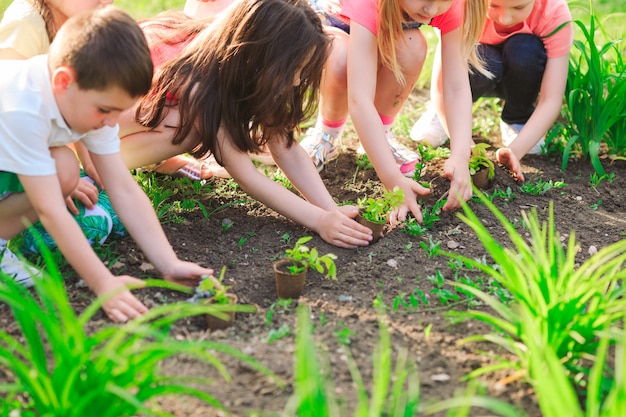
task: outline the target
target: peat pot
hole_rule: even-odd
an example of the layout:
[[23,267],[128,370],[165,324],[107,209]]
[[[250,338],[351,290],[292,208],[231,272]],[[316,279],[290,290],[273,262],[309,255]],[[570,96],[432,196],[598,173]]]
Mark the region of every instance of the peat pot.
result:
[[374,222],[369,220],[364,217],[359,213],[355,219],[358,223],[367,227],[371,229],[373,234],[373,238],[371,243],[375,243],[379,240],[384,229],[386,225],[386,222],[380,223]]
[[[223,311],[222,313],[228,317],[223,319],[207,313],[206,318],[208,327],[211,331],[215,330],[219,330],[227,328],[233,325],[235,321],[236,315],[236,311]],[[234,294],[225,294],[231,300],[231,304],[221,304],[224,305],[236,305],[238,301],[238,297]]]
[[282,259],[274,262],[273,267],[275,276],[277,297],[284,299],[298,299],[302,294],[306,276],[308,271],[306,270],[297,274],[292,274],[286,267],[292,263],[292,261],[288,259]]
[[489,168],[486,167],[481,169],[471,176],[473,184],[479,189],[484,190],[488,188],[489,184],[489,177],[488,179],[489,172]]

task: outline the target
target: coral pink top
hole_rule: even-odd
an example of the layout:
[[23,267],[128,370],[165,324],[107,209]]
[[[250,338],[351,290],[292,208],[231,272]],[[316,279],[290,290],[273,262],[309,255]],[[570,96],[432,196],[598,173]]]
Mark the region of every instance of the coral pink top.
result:
[[[497,45],[501,44],[509,37],[516,34],[533,34],[542,39],[548,58],[554,58],[563,56],[569,54],[573,41],[573,30],[571,14],[566,0],[535,0],[533,9],[526,21],[524,21],[521,27],[510,30],[495,27],[495,23],[491,19],[487,19],[485,28],[480,39],[480,44]],[[559,30],[559,27],[564,24],[566,25]]]
[[194,37],[192,35],[186,39],[181,37],[180,41],[176,43],[171,43],[173,41],[165,42],[159,37],[158,32],[153,26],[142,26],[142,28],[146,37],[150,51],[154,67],[157,68],[165,62],[179,55],[180,53]]
[[[340,0],[339,5],[336,0],[329,0],[331,10],[339,8],[337,12],[331,14],[348,24],[352,20],[358,23],[377,35],[379,14],[378,0]],[[430,26],[438,28],[442,34],[449,32],[461,26],[463,15],[463,5],[462,0],[454,0],[450,8],[444,13],[433,18],[429,24]]]

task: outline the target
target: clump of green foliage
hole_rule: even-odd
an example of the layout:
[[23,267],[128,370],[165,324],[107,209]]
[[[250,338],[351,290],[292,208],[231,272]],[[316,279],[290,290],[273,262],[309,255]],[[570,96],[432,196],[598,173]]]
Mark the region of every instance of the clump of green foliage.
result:
[[477,143],[472,149],[469,160],[469,167],[470,175],[474,175],[483,168],[487,168],[489,170],[488,175],[488,179],[494,178],[495,172],[495,166],[493,162],[487,157],[486,150],[490,145],[486,143]]
[[322,274],[327,278],[336,279],[336,266],[334,260],[338,259],[335,254],[331,253],[320,255],[317,248],[310,248],[304,244],[308,242],[313,238],[310,236],[304,236],[297,241],[293,248],[286,249],[284,258],[289,259],[292,263],[286,267],[290,273],[297,274],[312,269]]
[[474,371],[471,376],[498,369],[516,368],[519,375],[534,375],[537,362],[534,345],[539,342],[544,349],[549,348],[568,371],[569,378],[581,385],[588,383],[589,367],[587,359],[593,357],[598,347],[598,335],[611,327],[623,323],[625,317],[623,280],[626,276],[626,241],[620,241],[604,248],[579,266],[577,260],[578,247],[572,232],[565,246],[556,230],[552,203],[547,222],[540,222],[535,208],[530,214],[521,213],[531,235],[528,239],[517,232],[514,225],[480,192],[475,192],[506,230],[510,244],[501,244],[464,202],[464,215],[458,216],[472,228],[498,267],[493,268],[453,252],[445,252],[446,256],[473,266],[501,284],[513,297],[514,303],[504,302],[480,289],[455,281],[452,285],[475,296],[491,308],[494,313],[471,311],[462,313],[491,325],[495,329],[493,334],[469,337],[467,341],[491,341],[517,356],[517,360],[504,360],[498,365]]
[[626,78],[626,67],[620,47],[625,39],[611,39],[602,44],[597,43],[601,38],[597,31],[606,34],[594,12],[590,1],[589,24],[575,20],[576,27],[582,34],[582,40],[574,40],[573,49],[569,62],[569,70],[565,93],[564,122],[560,123],[550,132],[549,137],[563,136],[565,140],[561,169],[565,170],[569,158],[574,154],[590,160],[596,172],[600,175],[606,175],[599,156],[605,143],[608,156],[613,159],[624,159],[626,155]]
[[359,199],[357,204],[361,207],[361,215],[365,218],[375,223],[385,223],[388,214],[399,207],[404,202],[404,190],[403,190],[396,186],[391,190],[386,190],[380,198],[375,198],[371,197]]
[[[215,380],[208,378],[167,375],[160,365],[163,361],[180,355],[215,368],[225,380],[231,379],[227,369],[218,356],[219,352],[242,360],[255,369],[269,375],[270,371],[252,358],[229,346],[208,340],[177,340],[168,331],[177,320],[213,311],[209,306],[191,304],[184,301],[155,307],[142,316],[122,325],[104,325],[94,331],[90,322],[110,294],[98,299],[77,316],[73,310],[61,276],[47,248],[40,245],[48,270],[43,279],[34,276],[35,294],[23,288],[10,277],[0,273],[0,303],[6,306],[3,313],[13,315],[17,327],[10,331],[0,328],[0,366],[7,377],[0,386],[0,409],[11,415],[63,416],[67,417],[93,415],[95,409],[101,417],[150,416],[167,416],[174,415],[158,409],[156,398],[168,395],[182,395],[195,397],[213,407],[224,409],[217,399],[208,392]],[[190,292],[188,288],[161,280],[146,280],[146,286],[159,287]]]
[[233,304],[233,298],[229,297],[228,291],[231,287],[223,284],[226,267],[224,266],[221,271],[219,278],[216,278],[212,276],[204,276],[198,285],[195,287],[193,296],[188,301],[196,303],[202,302],[202,300],[211,300],[211,303],[216,304]]

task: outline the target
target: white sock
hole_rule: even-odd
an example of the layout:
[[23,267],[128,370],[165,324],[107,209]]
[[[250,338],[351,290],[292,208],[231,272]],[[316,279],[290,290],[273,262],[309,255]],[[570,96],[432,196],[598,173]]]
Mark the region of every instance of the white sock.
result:
[[386,134],[387,134],[391,131],[392,125],[393,124],[383,124],[383,128],[384,128]]
[[1,238],[0,239],[0,250],[2,250],[7,246],[8,242],[9,241]]
[[318,117],[315,127],[316,128],[338,140],[340,139],[344,130],[345,126],[345,122],[340,125],[341,126],[335,127],[330,127],[325,124],[322,117]]

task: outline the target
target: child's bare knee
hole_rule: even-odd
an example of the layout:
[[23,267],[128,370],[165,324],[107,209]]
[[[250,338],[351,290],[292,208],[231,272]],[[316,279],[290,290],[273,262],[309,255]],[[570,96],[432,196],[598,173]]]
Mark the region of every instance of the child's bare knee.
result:
[[326,82],[331,82],[334,88],[342,87],[347,89],[347,68],[348,46],[348,40],[344,32],[337,33],[333,32],[333,39],[331,51],[327,61],[324,75]]
[[55,161],[58,179],[64,196],[70,195],[77,185],[81,175],[79,173],[80,169],[78,161],[73,151],[65,146],[51,148],[50,149],[51,154]]

